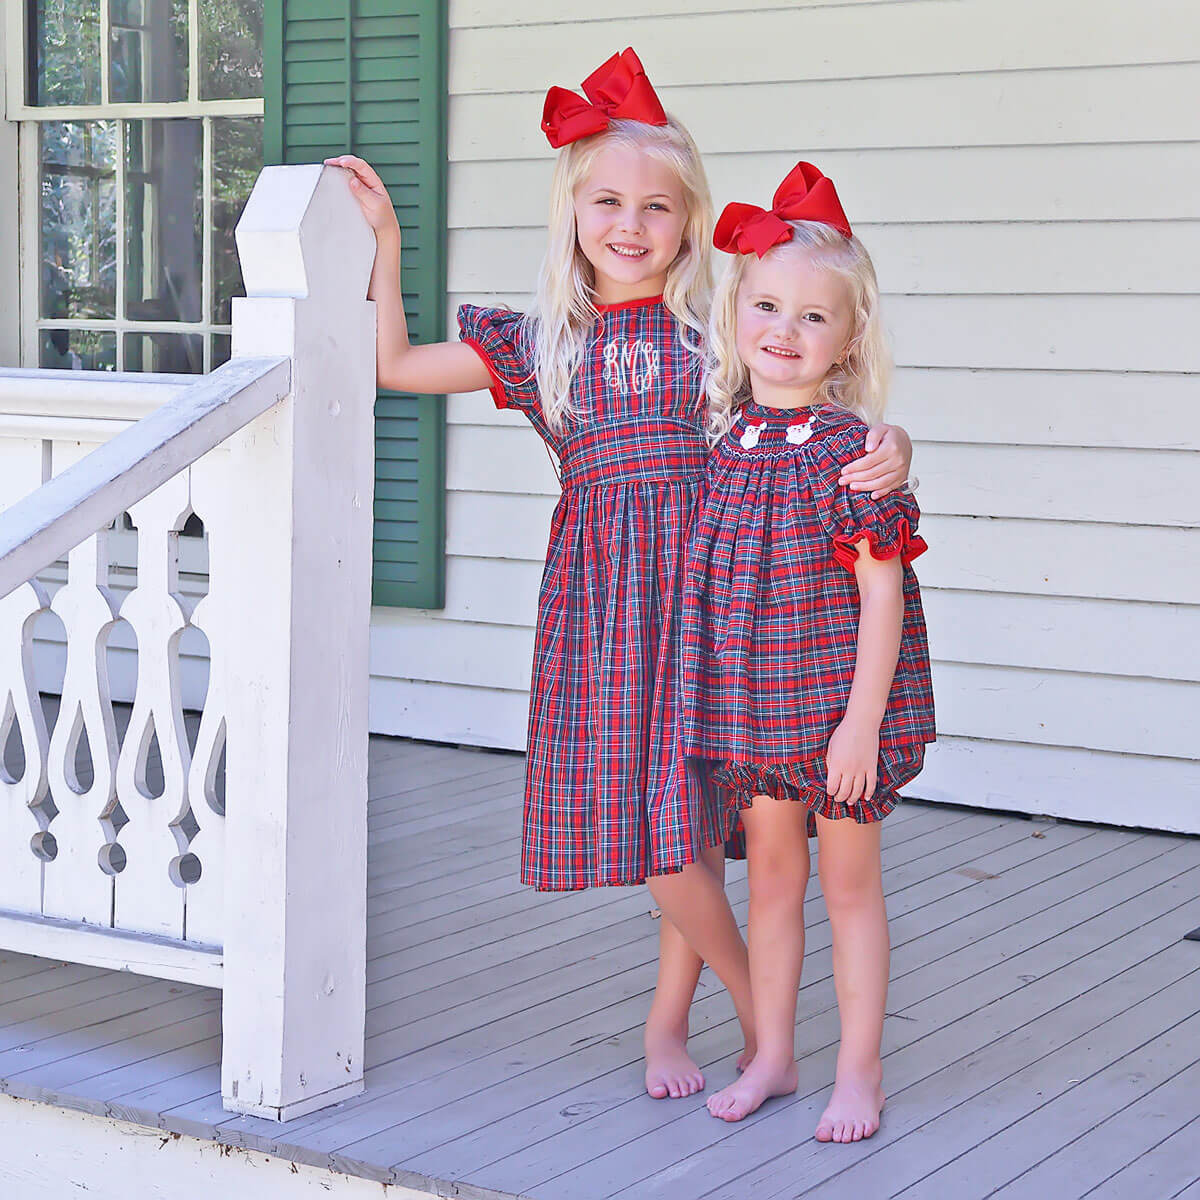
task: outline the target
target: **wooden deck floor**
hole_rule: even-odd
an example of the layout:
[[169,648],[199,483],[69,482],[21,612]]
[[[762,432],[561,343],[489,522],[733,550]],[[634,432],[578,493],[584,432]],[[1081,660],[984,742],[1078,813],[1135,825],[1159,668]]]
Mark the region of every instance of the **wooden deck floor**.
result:
[[[1200,923],[1200,840],[1029,820],[918,804],[904,805],[885,825],[884,865],[894,948],[884,1066],[890,1099],[880,1134],[857,1147],[822,1146],[809,1136],[832,1079],[837,1032],[827,922],[815,878],[797,1036],[802,1088],[736,1127],[709,1118],[702,1100],[652,1101],[640,1092],[640,1028],[654,979],[657,928],[644,888],[540,897],[515,881],[523,759],[379,739],[372,746],[367,1092],[351,1101],[284,1126],[223,1113],[219,1096],[219,995],[213,991],[14,955],[0,955],[0,1091],[275,1153],[300,1161],[449,1195],[557,1200],[830,1197],[1082,1197],[1145,1200],[1200,1196],[1200,943],[1180,940]],[[707,972],[694,1013],[693,1046],[713,1086],[732,1078],[738,1045],[731,1004]],[[744,870],[732,870],[728,891],[741,918],[747,909]]]

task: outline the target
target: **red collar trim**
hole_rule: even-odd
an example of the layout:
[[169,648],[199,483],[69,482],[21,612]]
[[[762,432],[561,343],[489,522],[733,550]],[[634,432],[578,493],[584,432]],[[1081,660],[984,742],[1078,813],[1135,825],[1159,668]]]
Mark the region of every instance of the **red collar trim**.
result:
[[660,294],[652,297],[626,301],[613,304],[594,303],[594,307],[601,313],[656,305],[662,302],[664,296]]

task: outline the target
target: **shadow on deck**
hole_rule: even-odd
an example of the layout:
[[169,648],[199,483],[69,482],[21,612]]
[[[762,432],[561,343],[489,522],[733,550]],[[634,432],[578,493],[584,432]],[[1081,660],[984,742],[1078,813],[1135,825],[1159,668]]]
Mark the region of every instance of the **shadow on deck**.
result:
[[[797,1030],[801,1091],[734,1127],[709,1118],[700,1098],[654,1102],[641,1093],[640,1030],[654,982],[657,926],[644,888],[539,896],[516,882],[523,758],[373,738],[371,759],[367,1091],[353,1100],[282,1126],[223,1113],[219,1100],[219,993],[130,975],[0,953],[0,1092],[140,1123],[442,1195],[563,1200],[848,1196],[1100,1198],[1200,1196],[1200,944],[1180,939],[1200,922],[1200,839],[1054,823],[911,803],[885,824],[884,864],[894,949],[884,1062],[889,1101],[880,1134],[858,1146],[819,1146],[810,1136],[832,1078],[838,1029],[830,971],[829,929],[814,873],[806,967]],[[694,1011],[693,1046],[712,1087],[732,1078],[739,1045],[731,1003],[706,971]],[[730,871],[729,896],[744,920],[748,889],[741,866]]]

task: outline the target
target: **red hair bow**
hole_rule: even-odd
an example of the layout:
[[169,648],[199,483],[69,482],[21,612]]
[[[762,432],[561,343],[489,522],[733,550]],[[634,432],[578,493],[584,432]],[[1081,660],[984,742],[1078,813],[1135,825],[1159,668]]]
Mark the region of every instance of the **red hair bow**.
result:
[[829,225],[848,238],[853,234],[832,182],[810,163],[800,162],[786,177],[775,192],[771,211],[744,203],[729,203],[723,211],[714,231],[714,245],[720,250],[736,254],[756,253],[760,259],[774,246],[790,241],[794,232],[787,222],[803,220]]
[[666,126],[667,117],[638,57],[632,48],[627,48],[623,53],[614,55],[585,79],[581,85],[587,99],[567,89],[552,86],[547,93],[541,126],[551,145],[555,149],[604,130],[616,118],[634,120],[657,126]]

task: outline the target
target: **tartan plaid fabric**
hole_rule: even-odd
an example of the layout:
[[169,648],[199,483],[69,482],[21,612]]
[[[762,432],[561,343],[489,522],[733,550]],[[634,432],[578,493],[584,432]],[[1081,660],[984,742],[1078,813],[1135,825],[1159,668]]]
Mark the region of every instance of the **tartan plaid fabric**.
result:
[[[844,714],[854,673],[859,607],[852,543],[867,537],[877,558],[900,555],[904,564],[904,617],[900,657],[880,733],[881,750],[922,745],[935,739],[927,639],[917,580],[908,563],[927,546],[915,533],[919,512],[913,497],[891,495],[876,501],[837,485],[841,467],[861,455],[866,426],[851,414],[827,405],[808,414],[747,404],[708,460],[706,492],[691,540],[684,601],[682,746],[685,755],[740,764],[803,766],[823,757],[829,738]],[[811,435],[800,429],[807,414],[812,416]],[[799,436],[789,442],[788,426]]]
[[458,313],[462,340],[474,346],[489,368],[497,405],[521,409],[560,459],[563,492],[553,514],[539,601],[531,690],[521,880],[545,891],[640,883],[647,875],[677,871],[695,859],[701,848],[723,841],[724,802],[691,796],[678,752],[679,638],[686,537],[703,481],[705,454],[699,360],[681,344],[676,320],[659,300],[604,307],[572,392],[579,415],[555,433],[543,416],[520,313],[463,306]]
[[729,824],[725,845],[726,857],[737,859],[746,858],[745,836],[740,817],[741,810],[749,807],[756,796],[765,795],[779,800],[803,803],[808,808],[807,831],[810,838],[817,835],[816,814],[832,820],[849,819],[865,824],[881,820],[895,808],[901,799],[898,791],[919,774],[924,762],[924,744],[915,744],[881,749],[876,790],[871,800],[852,805],[837,803],[825,790],[825,763],[823,755],[807,761],[771,764],[708,760],[693,758],[687,760],[687,770],[692,788],[708,793],[708,803],[724,804]]

